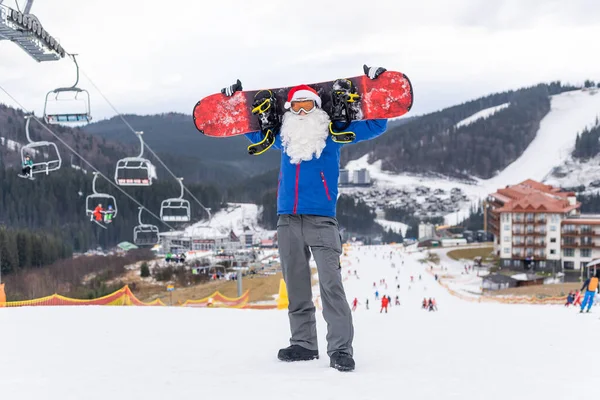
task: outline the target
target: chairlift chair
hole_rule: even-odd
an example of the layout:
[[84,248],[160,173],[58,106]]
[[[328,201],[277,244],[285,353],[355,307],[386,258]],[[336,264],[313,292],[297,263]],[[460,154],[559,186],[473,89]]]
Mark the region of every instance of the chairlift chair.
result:
[[180,196],[177,198],[172,198],[164,200],[161,204],[160,217],[162,221],[169,222],[189,222],[191,219],[191,210],[190,201],[183,199],[184,191],[183,178],[178,178],[181,188]]
[[[57,88],[47,93],[44,108],[44,120],[49,124],[66,124],[89,123],[92,119],[90,112],[90,97],[88,91],[77,87],[79,80],[79,68],[74,54],[71,56],[76,66],[77,75],[75,84],[70,87]],[[61,110],[54,110],[50,111],[49,105],[53,103],[53,101],[49,101],[54,94],[54,102],[75,102],[80,103],[80,109],[68,112]],[[69,99],[59,99],[59,95],[65,93],[69,95]]]
[[[141,145],[141,149],[139,155],[136,157],[129,157],[121,159],[117,163],[115,173],[115,182],[121,186],[151,186],[155,168],[149,160],[143,157],[144,147],[144,143],[142,137],[143,132],[136,132]],[[131,175],[133,171],[137,171],[137,177],[132,177]]]
[[149,224],[142,223],[141,218],[143,208],[139,207],[138,221],[139,225],[135,226],[133,232],[133,240],[135,245],[144,246],[151,246],[155,245],[159,243],[159,230],[157,226]]
[[[27,145],[22,146],[20,152],[22,165],[24,165],[26,156],[30,156],[36,161],[31,165],[30,175],[32,178],[34,174],[45,173],[47,175],[51,172],[58,170],[62,164],[62,160],[57,146],[55,143],[47,141],[33,141],[30,136],[29,128],[31,119],[34,115],[25,115],[26,123],[26,137],[28,141]],[[47,159],[43,161],[38,160],[41,157],[47,157]],[[27,176],[19,175],[20,177],[27,178]]]
[[104,193],[97,193],[95,185],[98,174],[98,172],[94,172],[94,176],[92,186],[93,193],[86,197],[86,215],[90,217],[90,221],[94,222],[98,225],[105,229],[107,229],[106,223],[102,222],[96,220],[93,214],[94,210],[98,204],[102,204],[107,209],[110,204],[113,208],[113,213],[112,218],[114,219],[117,215],[118,210],[116,200],[114,196]]

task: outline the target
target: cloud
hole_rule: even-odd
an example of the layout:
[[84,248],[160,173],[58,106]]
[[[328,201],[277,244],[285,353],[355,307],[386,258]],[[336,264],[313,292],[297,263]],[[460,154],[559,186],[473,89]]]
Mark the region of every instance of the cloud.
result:
[[[599,79],[600,54],[592,45],[592,39],[600,37],[599,6],[595,1],[577,0],[562,2],[551,0],[451,0],[404,0],[367,2],[363,0],[283,2],[279,0],[264,0],[259,3],[235,0],[166,3],[154,0],[138,1],[108,0],[57,0],[34,4],[32,11],[52,35],[58,38],[67,51],[76,53],[82,69],[121,112],[145,113],[174,111],[190,113],[196,101],[241,78],[246,89],[283,86],[328,80],[362,74],[362,64],[379,65],[406,73],[414,83],[416,100],[412,115],[431,111],[492,92],[557,79],[581,83],[585,78]],[[27,106],[41,113],[46,92],[56,87],[70,85],[74,79],[74,65],[67,60],[38,64],[12,43],[0,40],[0,83]],[[112,111],[86,78],[82,76],[79,86],[89,89],[92,99],[92,113],[96,120],[114,115]],[[1,103],[10,100],[0,94]]]

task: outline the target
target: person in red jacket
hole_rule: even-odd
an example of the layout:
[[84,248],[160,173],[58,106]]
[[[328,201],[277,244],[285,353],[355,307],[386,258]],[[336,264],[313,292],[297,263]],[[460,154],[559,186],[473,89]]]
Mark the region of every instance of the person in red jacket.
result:
[[98,206],[94,209],[93,213],[93,217],[94,215],[96,221],[101,222],[102,222],[103,218],[103,211],[102,204],[98,204]]
[[579,306],[581,306],[582,302],[582,294],[580,290],[578,290],[575,294],[575,299],[573,303],[574,307]]
[[386,314],[388,311],[388,307],[389,301],[387,296],[383,296],[382,299],[381,304],[381,308],[380,313],[385,309]]
[[356,298],[355,297],[352,303],[353,307],[352,306],[352,311],[355,311],[357,307],[357,306],[359,303],[358,304],[358,299]]

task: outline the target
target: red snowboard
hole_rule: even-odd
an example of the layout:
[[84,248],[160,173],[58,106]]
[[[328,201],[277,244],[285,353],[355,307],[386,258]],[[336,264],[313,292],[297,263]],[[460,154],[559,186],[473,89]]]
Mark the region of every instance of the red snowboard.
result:
[[[210,95],[199,101],[194,107],[193,116],[196,128],[204,135],[218,137],[226,137],[239,135],[260,130],[258,119],[251,111],[254,96],[259,90],[239,91],[228,97],[221,93]],[[411,109],[413,102],[413,88],[407,76],[400,72],[386,71],[373,80],[369,79],[366,75],[349,78],[361,96],[360,105],[362,117],[355,120],[374,119],[386,119],[402,116]],[[310,84],[319,94],[322,101],[322,106],[325,111],[330,112],[331,106],[331,93],[334,81]],[[283,108],[290,87],[271,89],[276,96],[279,109],[281,116],[287,111]]]

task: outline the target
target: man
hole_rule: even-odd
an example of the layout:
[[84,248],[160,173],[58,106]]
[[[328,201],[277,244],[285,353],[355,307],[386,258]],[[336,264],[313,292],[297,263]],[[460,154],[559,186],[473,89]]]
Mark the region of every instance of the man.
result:
[[584,299],[581,305],[580,313],[583,313],[584,308],[585,308],[587,304],[587,312],[589,313],[593,304],[594,298],[596,291],[600,294],[600,287],[599,282],[600,274],[600,270],[598,270],[595,276],[586,280],[582,286],[581,290],[587,289],[585,293]]
[[[333,140],[334,134],[339,132],[337,124],[330,125],[330,117],[321,107],[321,99],[313,88],[302,84],[289,91],[280,129],[276,132],[273,147],[282,150],[277,198],[278,210],[277,236],[284,280],[287,286],[289,305],[288,310],[291,333],[290,346],[279,351],[278,358],[283,361],[295,361],[319,359],[314,304],[312,300],[311,273],[309,263],[311,252],[317,265],[321,298],[323,302],[323,316],[327,323],[327,352],[330,358],[330,366],[341,371],[352,371],[355,367],[352,344],[354,332],[350,307],[347,301],[341,277],[340,257],[342,253],[341,239],[336,214],[341,143]],[[354,143],[372,139],[380,135],[387,129],[387,119],[355,121],[342,131],[355,133]],[[261,143],[267,137],[259,130],[246,135],[252,143]],[[386,70],[381,68],[369,68],[365,66],[365,73],[372,80]],[[222,93],[228,96],[241,89],[241,83],[223,89]]]
[[29,177],[32,176],[33,161],[30,156],[31,155],[27,154],[22,164],[22,173],[25,177]]
[[98,222],[102,222],[103,218],[103,215],[104,211],[101,203],[99,203],[95,209],[93,211],[92,215],[95,219]]
[[388,311],[389,300],[388,297],[384,295],[382,298],[381,305],[381,306],[380,312],[381,314],[384,309],[386,314]]

